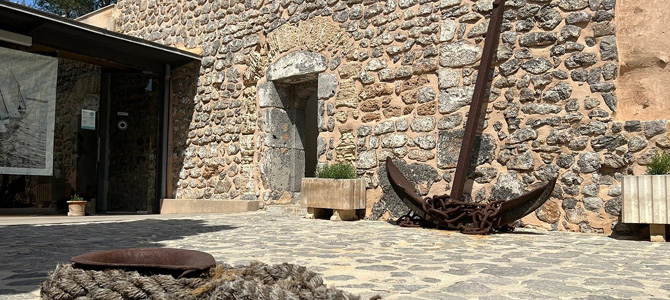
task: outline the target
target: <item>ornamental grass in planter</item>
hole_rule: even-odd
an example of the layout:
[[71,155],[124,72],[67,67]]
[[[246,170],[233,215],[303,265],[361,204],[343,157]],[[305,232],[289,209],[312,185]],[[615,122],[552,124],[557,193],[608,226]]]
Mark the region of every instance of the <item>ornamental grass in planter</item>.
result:
[[650,235],[652,241],[665,241],[665,226],[670,220],[670,212],[668,204],[670,200],[670,163],[670,153],[657,151],[651,162],[647,167],[647,175],[632,175],[623,177],[622,186],[622,223],[635,223],[650,224]]
[[355,168],[351,164],[345,163],[336,163],[332,165],[326,165],[321,167],[317,169],[316,174],[316,178],[333,179],[356,179]]
[[647,175],[665,175],[670,173],[670,154],[663,151],[661,152],[657,151],[652,159],[651,163],[647,166],[646,171]]
[[344,163],[336,163],[336,164],[324,166],[318,169],[316,173],[317,178],[303,178],[301,185],[301,195],[305,200],[308,212],[307,218],[317,218],[327,216],[331,210],[332,212],[331,220],[357,220],[359,214],[364,213],[366,198],[366,185],[364,180],[357,178],[354,167],[350,164]]

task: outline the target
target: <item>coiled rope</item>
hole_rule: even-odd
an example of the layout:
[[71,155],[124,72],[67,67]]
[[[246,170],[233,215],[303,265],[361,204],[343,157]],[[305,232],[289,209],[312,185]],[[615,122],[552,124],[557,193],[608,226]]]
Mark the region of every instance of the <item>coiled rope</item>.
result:
[[[361,299],[357,296],[334,288],[328,288],[319,275],[301,266],[285,263],[277,265],[269,265],[259,262],[253,262],[246,266],[233,267],[224,263],[219,263],[198,277],[177,279],[169,275],[155,275],[145,276],[135,271],[126,271],[118,269],[110,269],[102,271],[74,268],[72,264],[59,264],[54,271],[50,273],[46,281],[41,284],[41,299],[68,300],[124,300],[147,299],[222,300],[226,299],[309,300],[326,299],[348,300]],[[370,299],[382,299],[378,295]]]

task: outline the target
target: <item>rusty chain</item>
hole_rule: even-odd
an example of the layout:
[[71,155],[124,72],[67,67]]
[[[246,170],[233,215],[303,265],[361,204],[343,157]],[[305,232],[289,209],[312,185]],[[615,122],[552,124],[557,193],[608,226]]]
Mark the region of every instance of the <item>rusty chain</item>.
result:
[[[438,195],[431,197],[426,197],[423,202],[423,210],[432,217],[438,221],[437,227],[450,228],[454,228],[458,229],[465,234],[474,234],[483,235],[498,231],[508,232],[513,231],[514,227],[506,225],[499,228],[494,227],[500,219],[500,210],[501,206],[504,201],[501,200],[488,203],[477,203],[460,201],[451,199],[448,195]],[[411,212],[399,218],[397,224],[404,227],[436,227],[427,221]],[[463,224],[471,224],[469,227]]]

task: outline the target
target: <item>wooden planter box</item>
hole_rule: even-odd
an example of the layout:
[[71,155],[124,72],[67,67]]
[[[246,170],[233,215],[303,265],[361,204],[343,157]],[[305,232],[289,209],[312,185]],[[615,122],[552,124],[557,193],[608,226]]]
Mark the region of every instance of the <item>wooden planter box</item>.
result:
[[327,213],[326,209],[334,211],[331,220],[354,220],[358,219],[356,210],[364,210],[366,205],[366,185],[364,179],[333,179],[311,178],[303,178],[301,184],[301,196],[304,200],[308,211],[307,218],[314,218],[322,217]]
[[670,180],[670,175],[639,175],[635,176],[624,176],[622,184],[622,223],[637,223],[650,224],[650,233],[652,241],[665,241],[665,225],[669,223],[670,219]]

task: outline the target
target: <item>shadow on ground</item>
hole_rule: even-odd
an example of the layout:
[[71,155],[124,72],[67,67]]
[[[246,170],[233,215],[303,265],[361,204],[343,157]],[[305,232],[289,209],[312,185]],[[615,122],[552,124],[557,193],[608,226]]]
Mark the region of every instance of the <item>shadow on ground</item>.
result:
[[[238,227],[224,225],[208,226],[201,220],[176,219],[166,220],[149,219],[129,222],[97,223],[57,225],[22,225],[0,226],[0,275],[0,295],[8,295],[22,293],[35,289],[58,264],[68,262],[71,257],[84,253],[92,251],[137,247],[164,247],[164,241],[177,240],[202,233],[222,232],[235,229]],[[198,250],[198,245],[183,245],[185,249]]]

